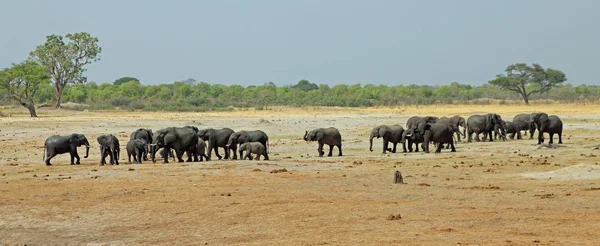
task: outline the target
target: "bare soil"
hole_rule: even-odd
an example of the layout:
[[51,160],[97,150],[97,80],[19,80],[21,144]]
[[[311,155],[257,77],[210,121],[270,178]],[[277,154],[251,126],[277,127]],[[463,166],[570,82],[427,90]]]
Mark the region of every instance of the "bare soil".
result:
[[[191,113],[110,111],[98,112],[40,109],[40,118],[32,119],[20,108],[0,109],[7,116],[0,119],[0,244],[21,245],[79,245],[86,244],[119,245],[154,244],[217,245],[231,244],[240,245],[500,245],[600,245],[600,150],[593,150],[600,141],[600,105],[548,105],[544,106],[486,105],[482,106],[441,106],[382,108],[296,108],[276,107],[265,110],[236,110],[232,112]],[[560,115],[565,124],[562,144],[555,148],[538,148],[534,139],[487,142],[459,143],[455,154],[443,149],[441,154],[404,153],[381,154],[381,140],[376,138],[373,153],[368,150],[368,138],[371,128],[381,124],[403,124],[412,115],[450,116],[458,113],[465,118],[472,114],[496,112],[509,121],[517,113],[537,111]],[[126,164],[125,145],[131,132],[140,127],[156,129],[193,124],[200,128],[231,127],[234,131],[260,129],[270,134],[270,161],[216,160],[208,162]],[[85,133],[92,145],[89,158],[82,160],[82,165],[69,165],[69,154],[58,155],[50,168],[43,164],[43,142],[51,134],[67,135],[74,132]],[[343,156],[317,157],[316,143],[301,140],[306,129],[335,126],[343,135]],[[99,166],[98,136],[109,133],[117,135],[122,145],[121,166]],[[406,184],[393,184],[395,170],[401,171]],[[84,147],[78,152],[84,156]]]

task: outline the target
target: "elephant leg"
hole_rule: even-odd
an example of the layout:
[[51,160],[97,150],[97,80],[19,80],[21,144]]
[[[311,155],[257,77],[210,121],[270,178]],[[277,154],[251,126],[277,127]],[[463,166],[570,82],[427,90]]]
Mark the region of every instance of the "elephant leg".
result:
[[439,143],[436,149],[435,153],[441,153],[442,148],[443,144],[441,143]]
[[467,141],[468,143],[472,142],[472,135],[473,133],[470,129],[467,134]]
[[257,153],[256,156],[256,158],[255,158],[257,161],[260,160],[260,156],[262,155]]
[[454,143],[450,143],[451,148],[451,152],[456,152],[455,146]]
[[175,150],[177,158],[177,161],[180,162],[186,162],[183,159],[184,151],[179,150]]
[[337,145],[339,151],[338,156],[343,156],[342,153],[342,144],[341,143]]
[[550,137],[549,144],[553,144],[553,139],[554,133],[549,133],[549,139]]
[[253,160],[253,157],[250,151],[247,152],[247,157],[249,160]]
[[392,143],[393,145],[392,153],[396,153],[397,148],[397,144],[399,143]]
[[563,144],[562,139],[562,131],[560,131],[556,134],[558,134],[559,144]]
[[57,155],[55,152],[48,150],[46,160],[45,158],[45,163],[47,166],[51,166],[50,160]]
[[74,157],[76,160],[75,164],[79,165],[81,164],[80,161],[80,156],[78,154],[76,147],[74,149]]
[[415,152],[419,152],[419,146],[418,142],[413,142],[415,146]]
[[169,158],[170,152],[171,152],[169,147],[165,146],[163,149],[163,157],[164,159],[163,164],[168,164],[169,162]]
[[[223,159],[223,156],[220,155],[218,151],[218,148],[215,143],[214,152],[215,150],[215,155],[217,156],[219,160]],[[225,159],[227,159],[228,155],[227,157],[227,152],[225,152]]]
[[388,150],[388,141],[385,139],[383,139],[383,147],[382,154],[386,154],[386,153]]
[[324,144],[323,143],[319,143],[318,145],[318,149],[319,157],[322,157],[324,155],[323,146]]
[[406,143],[404,140],[402,143],[403,151],[403,153],[406,153],[407,152]]
[[329,151],[328,156],[332,156],[333,145],[329,145]]

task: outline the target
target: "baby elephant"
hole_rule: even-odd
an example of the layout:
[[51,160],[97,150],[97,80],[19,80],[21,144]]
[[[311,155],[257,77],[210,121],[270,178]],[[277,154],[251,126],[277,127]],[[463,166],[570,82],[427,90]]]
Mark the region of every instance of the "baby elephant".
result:
[[[244,143],[239,146],[238,150],[242,159],[244,159],[248,158],[249,160],[253,160],[252,154],[256,154],[256,159],[260,161],[260,156],[263,155],[266,159],[265,151],[265,147],[262,143],[258,142],[247,142],[249,143]],[[243,151],[246,151],[246,155],[242,156]]]
[[146,150],[147,142],[143,139],[135,139],[129,141],[126,146],[128,159],[130,164],[132,163],[131,160],[131,156],[133,156],[134,162],[137,163],[141,164],[142,162],[142,158],[147,155]]

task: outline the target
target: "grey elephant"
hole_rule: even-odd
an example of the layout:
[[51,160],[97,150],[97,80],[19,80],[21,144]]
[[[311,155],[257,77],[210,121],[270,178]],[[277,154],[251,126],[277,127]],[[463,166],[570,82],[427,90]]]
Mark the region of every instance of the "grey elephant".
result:
[[516,122],[506,121],[505,131],[508,135],[510,139],[514,139],[515,135],[516,135],[518,140],[522,139],[521,131],[529,129],[529,123],[521,122]]
[[414,116],[410,118],[409,118],[406,123],[406,129],[410,129],[415,126],[416,126],[418,122],[422,122],[423,121],[426,123],[436,123],[439,119],[438,117],[432,116],[423,116],[425,117],[418,116]]
[[[264,160],[269,160],[268,153],[268,139],[269,141],[268,135],[264,132],[260,130],[253,130],[251,131],[240,131],[232,133],[229,137],[226,147],[229,149],[233,146],[238,146],[236,145],[251,142],[260,142],[265,146],[264,150],[265,150],[264,156]],[[232,153],[234,154],[233,159],[237,159],[237,155],[235,151]],[[240,159],[241,157],[242,154],[240,154]],[[243,153],[241,150],[240,153]]]
[[[206,154],[206,151],[207,147],[205,141],[201,139],[199,139],[198,143],[196,146],[196,152],[199,158],[199,162],[200,160],[201,162],[205,160],[208,161],[210,160]],[[193,153],[189,152],[186,152],[189,160],[192,157]]]
[[554,134],[558,134],[559,144],[563,144],[562,140],[563,122],[558,116],[554,115],[549,116],[545,113],[537,113],[532,117],[531,122],[537,127],[538,131],[538,144],[542,144],[544,142],[544,138],[543,134],[548,132],[550,139],[548,144],[553,144],[553,138]]
[[467,120],[467,142],[472,142],[472,134],[475,133],[475,140],[480,142],[479,135],[482,132],[485,140],[489,138],[489,141],[493,141],[492,131],[496,131],[499,135],[502,127],[501,125],[502,119],[500,115],[494,113],[490,113],[485,115],[474,115],[470,116]]
[[[440,117],[437,121],[436,123],[445,123],[456,126],[457,130],[459,127],[463,127],[463,131],[462,136],[466,135],[466,119],[458,115],[455,115],[451,117]],[[460,136],[461,138],[460,129],[456,131],[456,137],[458,142],[462,141],[461,140]]]
[[[409,152],[413,152],[413,143],[415,147],[415,152],[419,152],[419,143],[423,143],[423,135],[416,131],[417,127],[416,123],[415,126],[405,130],[402,134],[402,138],[401,142],[403,146],[403,151],[404,153]],[[423,123],[426,121],[422,121]],[[408,146],[408,150],[407,152],[407,148]]]
[[[211,154],[214,149],[215,154],[219,160],[223,158],[228,160],[230,157],[230,149],[236,156],[237,146],[233,145],[228,148],[227,145],[229,138],[234,132],[231,128],[227,128],[217,129],[209,128],[207,129],[203,129],[199,131],[198,136],[203,140],[208,142],[208,159],[211,159]],[[218,147],[224,148],[225,152],[224,157],[218,153]]]
[[[244,159],[248,158],[249,160],[253,160],[252,154],[256,154],[256,160],[260,160],[260,156],[262,155],[266,158],[265,152],[266,153],[265,149],[266,147],[260,142],[247,142],[242,144],[241,144],[238,149],[240,153],[240,158]],[[244,157],[243,152],[246,151],[246,155]]]
[[[198,135],[198,129],[195,127],[185,126],[183,127],[170,127],[159,130],[155,134],[153,143],[151,145],[151,158],[153,162],[156,162],[155,154],[159,148],[164,148],[164,163],[168,163],[168,160],[171,149],[175,150],[178,162],[183,162],[182,155],[183,157],[184,152],[188,151],[193,154],[193,161],[198,162],[197,145],[199,140]],[[192,161],[192,159],[188,158],[188,162]]]
[[338,148],[339,152],[338,156],[342,156],[342,138],[340,133],[338,129],[333,127],[327,128],[318,128],[311,131],[306,131],[303,139],[306,141],[318,141],[318,149],[319,157],[322,157],[324,154],[323,147],[326,143],[330,147],[328,156],[332,156],[333,147],[335,146]]
[[132,163],[131,158],[133,155],[134,162],[140,164],[142,163],[143,156],[147,155],[146,154],[147,148],[148,143],[143,139],[135,139],[133,140],[129,140],[126,146],[126,148],[128,159],[128,163],[130,164]]
[[[151,129],[145,128],[140,128],[136,130],[130,135],[130,140],[139,139],[143,139],[148,144],[152,143],[153,141],[153,133]],[[147,159],[148,157],[147,156],[149,152],[149,147],[147,144],[145,153],[143,156],[143,160],[145,161],[149,160]]]
[[105,160],[106,156],[109,156],[111,166],[114,164],[119,165],[118,161],[120,156],[120,146],[119,141],[112,133],[107,135],[102,135],[97,138],[97,142],[99,143],[101,156],[100,161],[100,167],[107,163]]
[[427,123],[423,124],[419,124],[418,127],[414,128],[412,132],[407,135],[410,137],[415,133],[421,134],[423,137],[422,148],[425,153],[429,153],[429,145],[431,141],[437,145],[436,153],[440,153],[442,148],[444,144],[448,144],[451,148],[451,152],[456,152],[454,141],[454,133],[460,130],[454,125],[449,124],[445,123]]
[[87,158],[89,154],[89,149],[90,145],[87,139],[83,134],[74,133],[68,136],[61,136],[57,135],[51,136],[45,140],[44,149],[44,161],[47,166],[53,165],[50,162],[50,160],[57,155],[65,153],[70,153],[70,165],[80,164],[80,158],[77,152],[77,147],[86,146],[86,153],[84,158]]
[[[494,136],[494,140],[496,140],[499,138],[503,140],[504,141],[506,141],[507,131],[506,132],[507,124],[503,119],[498,126],[497,124],[493,132]],[[484,134],[484,139],[486,135],[487,134]]]
[[[370,135],[369,140],[370,145],[369,150],[373,152],[373,138],[383,138],[383,149],[382,153],[385,154],[387,150],[393,152],[391,153],[396,153],[397,144],[402,142],[402,135],[405,129],[400,125],[397,124],[393,125],[381,125],[373,128]],[[391,150],[389,147],[389,142],[394,146]]]
[[535,124],[531,122],[532,118],[537,114],[535,113],[526,113],[524,114],[518,114],[514,116],[513,120],[513,124],[519,123],[523,123],[525,127],[521,128],[521,130],[525,131],[524,133],[525,137],[527,135],[527,131],[529,131],[530,135],[530,139],[533,139],[536,128]]

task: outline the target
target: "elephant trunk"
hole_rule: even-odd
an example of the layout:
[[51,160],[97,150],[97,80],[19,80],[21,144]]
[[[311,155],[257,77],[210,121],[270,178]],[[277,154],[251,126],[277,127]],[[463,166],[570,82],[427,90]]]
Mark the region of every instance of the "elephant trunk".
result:
[[372,147],[373,143],[373,139],[374,137],[372,133],[369,140],[370,145],[369,149],[372,153],[373,150]]
[[89,154],[89,152],[90,146],[88,145],[86,145],[86,153],[84,157],[84,158],[88,158]]
[[156,163],[156,159],[155,157],[157,150],[157,144],[148,144],[150,154],[151,158],[151,161],[154,163]]

